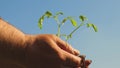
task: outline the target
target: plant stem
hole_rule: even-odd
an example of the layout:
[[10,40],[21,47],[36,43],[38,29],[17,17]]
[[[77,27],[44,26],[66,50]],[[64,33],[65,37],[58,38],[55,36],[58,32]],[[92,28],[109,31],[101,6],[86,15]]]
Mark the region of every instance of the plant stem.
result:
[[57,32],[58,37],[60,37],[60,33],[61,35],[60,30],[60,24],[58,24],[58,34]]
[[82,26],[84,25],[84,22],[82,22],[79,26],[74,29],[68,36],[70,36],[77,30]]
[[54,18],[57,23],[58,27],[57,37],[58,36],[59,38],[61,33],[60,30],[61,24],[57,17],[55,18]]

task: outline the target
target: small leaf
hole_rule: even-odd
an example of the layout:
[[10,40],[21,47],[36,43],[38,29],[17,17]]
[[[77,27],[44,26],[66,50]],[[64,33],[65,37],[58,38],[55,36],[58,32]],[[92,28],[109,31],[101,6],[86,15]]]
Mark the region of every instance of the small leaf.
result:
[[97,26],[96,27],[93,23],[92,26],[95,32],[97,32],[98,31]]
[[38,23],[38,26],[41,30],[42,28],[42,24],[40,23]]
[[72,25],[76,27],[77,26],[77,22],[72,18],[70,20],[72,24]]
[[42,28],[42,24],[44,20],[44,15],[39,19],[38,24],[38,26],[41,30]]
[[81,19],[79,20],[84,21],[88,19],[84,16],[82,15],[78,17]]
[[69,18],[65,18],[62,20],[62,24],[64,24],[68,19]]
[[92,27],[96,33],[98,30],[96,25],[95,27],[95,25],[91,23],[87,23],[87,27]]
[[61,12],[57,12],[55,16],[52,17],[56,20],[57,20],[59,15],[63,15],[63,13]]
[[91,23],[87,23],[87,27],[92,27],[92,24]]
[[56,15],[63,15],[63,12],[57,12]]
[[53,15],[52,14],[50,11],[46,11],[45,16],[47,16],[47,18],[49,18]]

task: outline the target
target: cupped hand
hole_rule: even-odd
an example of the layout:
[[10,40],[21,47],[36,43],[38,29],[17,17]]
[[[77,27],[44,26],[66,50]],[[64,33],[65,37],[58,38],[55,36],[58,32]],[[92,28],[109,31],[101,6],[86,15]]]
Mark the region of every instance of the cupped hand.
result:
[[[31,68],[62,68],[62,66],[75,67],[80,67],[81,62],[81,58],[79,56],[78,58],[79,52],[79,51],[73,48],[67,43],[56,36],[55,35],[47,34],[43,34],[39,35],[32,35],[34,36],[28,35],[26,36],[27,40],[26,53],[26,67]],[[86,60],[86,68],[88,68],[88,67],[91,62],[88,60]]]

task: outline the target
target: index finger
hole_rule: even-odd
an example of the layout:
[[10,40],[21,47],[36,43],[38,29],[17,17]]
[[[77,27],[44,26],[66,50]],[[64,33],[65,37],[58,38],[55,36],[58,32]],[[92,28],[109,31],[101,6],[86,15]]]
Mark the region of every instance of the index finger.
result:
[[75,55],[79,55],[79,51],[73,48],[71,45],[57,37],[56,40],[57,45],[62,49],[70,53]]

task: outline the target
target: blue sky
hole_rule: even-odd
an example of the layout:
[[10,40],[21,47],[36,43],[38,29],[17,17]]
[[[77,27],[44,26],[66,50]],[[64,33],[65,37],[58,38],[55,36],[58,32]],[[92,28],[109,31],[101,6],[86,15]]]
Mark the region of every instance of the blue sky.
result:
[[[119,68],[120,62],[120,39],[120,26],[119,28],[120,22],[120,13],[119,15],[120,9],[120,0],[0,0],[0,17],[7,21],[25,33],[30,34],[41,34],[46,33],[55,34],[57,29],[56,28],[56,24],[53,20],[49,20],[44,22],[43,30],[41,30],[37,27],[37,23],[39,18],[44,12],[48,10],[54,13],[60,11],[64,12],[64,15],[67,16],[72,16],[76,19],[77,19],[79,15],[86,15],[90,22],[91,22],[97,25],[99,31],[97,33],[92,30],[93,29],[88,29],[85,27],[83,27],[76,32],[71,40],[69,40],[69,43],[75,48],[79,50],[80,50],[81,54],[85,54],[87,59],[91,59],[93,61],[90,67],[93,68]],[[65,26],[64,31],[61,32],[68,33],[72,30],[71,28],[71,24],[67,23],[66,22]]]

